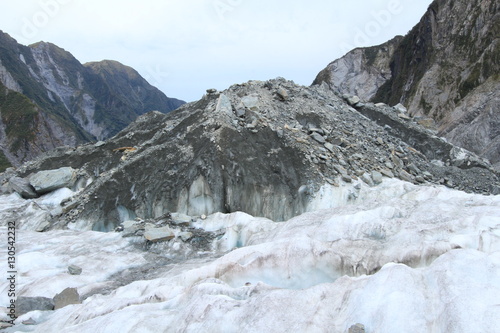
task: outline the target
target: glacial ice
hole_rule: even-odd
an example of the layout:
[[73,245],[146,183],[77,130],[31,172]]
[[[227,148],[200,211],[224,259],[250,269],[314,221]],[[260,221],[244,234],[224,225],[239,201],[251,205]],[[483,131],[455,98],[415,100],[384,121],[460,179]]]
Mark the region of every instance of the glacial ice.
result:
[[[17,233],[19,275],[17,288],[20,295],[52,297],[67,287],[76,287],[83,298],[83,303],[48,312],[34,311],[21,316],[7,332],[345,332],[355,323],[362,323],[368,332],[497,332],[500,325],[500,196],[485,196],[470,194],[436,186],[417,186],[397,180],[386,180],[377,187],[348,188],[357,198],[353,201],[333,187],[326,186],[311,204],[312,211],[280,223],[239,212],[230,214],[217,213],[196,221],[191,226],[209,231],[223,230],[224,235],[213,240],[211,253],[185,260],[173,258],[162,261],[137,246],[137,239],[122,238],[119,233],[70,230],[35,232],[29,228],[37,223],[25,223]],[[13,213],[14,206],[29,202],[51,206],[71,193],[61,193],[54,197],[27,201],[13,195],[0,198],[0,214],[2,219]],[[5,278],[0,283],[0,305],[8,302]],[[80,276],[67,274],[67,267],[72,264],[84,268]],[[179,239],[164,244],[165,248],[179,246]],[[6,227],[0,227],[0,238],[6,239]],[[37,325],[21,324],[31,317]],[[6,257],[5,248],[1,248],[0,255]],[[134,280],[126,279],[134,273]]]

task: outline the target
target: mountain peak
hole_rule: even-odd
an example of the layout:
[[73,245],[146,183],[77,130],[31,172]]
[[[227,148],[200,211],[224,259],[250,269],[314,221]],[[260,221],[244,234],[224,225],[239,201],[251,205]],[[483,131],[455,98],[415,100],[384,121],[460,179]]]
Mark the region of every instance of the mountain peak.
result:
[[90,68],[95,72],[99,74],[103,74],[106,72],[112,75],[120,73],[125,73],[130,80],[135,80],[141,76],[136,70],[117,61],[113,60],[101,60],[103,61],[85,63],[84,66]]
[[46,42],[38,42],[27,47],[19,44],[3,32],[0,36],[1,47],[0,51],[0,133],[6,132],[5,136],[0,135],[0,144],[3,154],[0,158],[9,160],[12,165],[18,165],[56,147],[63,145],[73,146],[94,140],[106,139],[124,128],[138,116],[153,110],[168,112],[182,105],[183,101],[168,97],[156,88],[152,86],[133,69],[118,62],[109,60],[82,65],[72,54],[54,44]]

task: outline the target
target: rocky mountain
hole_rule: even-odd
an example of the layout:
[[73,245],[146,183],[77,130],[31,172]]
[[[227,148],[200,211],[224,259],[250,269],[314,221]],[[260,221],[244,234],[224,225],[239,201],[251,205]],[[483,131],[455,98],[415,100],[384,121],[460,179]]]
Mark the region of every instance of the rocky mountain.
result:
[[[324,192],[355,200],[358,190],[344,191],[342,185],[360,181],[371,186],[381,182],[384,177],[397,178],[417,184],[432,183],[468,191],[488,194],[500,192],[498,175],[486,161],[437,137],[430,131],[410,120],[398,117],[398,112],[389,107],[357,103],[355,109],[325,86],[301,87],[283,79],[264,82],[255,81],[233,86],[223,92],[210,91],[201,101],[188,104],[166,115],[159,112],[146,113],[107,142],[84,145],[74,149],[59,148],[17,169],[15,176],[29,181],[37,172],[65,167],[73,169],[75,185],[84,189],[63,208],[64,213],[55,217],[51,227],[60,227],[77,222],[90,226],[95,230],[111,230],[127,219],[142,218],[158,218],[172,211],[193,216],[240,211],[281,221],[322,206],[329,207],[337,203],[321,201]],[[6,190],[16,184],[9,181]],[[37,190],[39,195],[47,191]]]
[[41,153],[62,145],[73,146],[87,142],[109,138],[125,127],[140,115],[153,110],[166,113],[180,106],[183,102],[166,96],[156,88],[150,85],[133,69],[114,61],[103,61],[83,65],[68,52],[50,43],[41,42],[28,46],[20,45],[7,34],[0,32],[0,159],[2,170],[10,164],[17,165],[35,157]]
[[319,73],[313,83],[315,85],[325,82],[329,84],[336,92],[352,94],[368,101],[373,99],[377,92],[392,76],[390,65],[394,52],[404,37],[398,36],[393,39],[381,45],[363,48],[356,48],[341,58],[331,63]]
[[334,90],[345,93],[358,95],[361,99],[387,103],[391,105],[401,103],[407,107],[412,116],[433,118],[437,123],[439,135],[446,137],[449,141],[489,159],[500,167],[500,113],[498,112],[500,103],[500,57],[500,23],[499,2],[491,0],[458,1],[446,0],[437,0],[432,3],[419,23],[405,36],[378,46],[353,50],[342,58],[333,62],[319,74],[314,83],[319,84],[326,81]]
[[498,300],[500,296],[500,195],[500,176],[487,161],[442,139],[399,110],[383,104],[363,103],[351,96],[343,99],[325,84],[305,87],[280,78],[264,82],[252,81],[218,91],[211,88],[203,98],[167,114],[148,112],[110,139],[73,148],[61,147],[0,175],[0,234],[7,239],[11,227],[15,225],[17,260],[13,266],[18,273],[0,281],[0,290],[8,290],[15,279],[16,300],[6,292],[0,294],[0,326],[7,332],[154,332],[159,331],[248,332],[494,332],[500,323]]

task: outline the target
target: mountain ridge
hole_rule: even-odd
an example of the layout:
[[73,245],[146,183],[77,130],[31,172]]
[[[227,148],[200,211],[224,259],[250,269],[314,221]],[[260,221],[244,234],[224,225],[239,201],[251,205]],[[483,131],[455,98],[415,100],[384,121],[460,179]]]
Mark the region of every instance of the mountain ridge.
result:
[[54,44],[45,42],[39,42],[26,46],[19,44],[6,33],[0,32],[0,92],[1,100],[0,143],[4,164],[2,170],[11,164],[16,166],[41,154],[62,145],[73,146],[91,141],[106,139],[125,127],[139,115],[154,110],[166,113],[182,105],[183,101],[168,97],[156,88],[152,86],[133,69],[117,62],[112,62],[112,71],[105,74],[101,71],[110,67],[110,61],[96,62],[83,65],[70,53]]

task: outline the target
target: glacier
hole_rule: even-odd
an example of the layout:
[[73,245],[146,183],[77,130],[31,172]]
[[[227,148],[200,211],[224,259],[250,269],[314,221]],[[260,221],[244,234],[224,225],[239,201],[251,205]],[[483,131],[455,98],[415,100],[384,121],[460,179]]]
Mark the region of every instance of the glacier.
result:
[[[383,183],[375,187],[353,185],[337,188],[325,185],[309,204],[310,211],[284,222],[278,222],[240,212],[228,214],[218,213],[194,219],[190,226],[207,231],[221,231],[221,236],[211,240],[210,250],[186,256],[186,249],[179,237],[153,245],[155,251],[144,247],[137,237],[123,238],[119,232],[93,232],[81,221],[68,230],[35,231],[75,192],[65,189],[37,199],[25,200],[14,194],[0,197],[1,239],[7,240],[6,220],[17,218],[17,293],[22,296],[51,298],[69,286],[77,289],[83,304],[73,304],[54,311],[31,311],[17,318],[14,326],[5,328],[5,332],[344,332],[357,323],[364,325],[366,332],[497,332],[500,325],[500,197],[466,193],[436,185],[414,185],[397,179],[384,179]],[[8,281],[3,277],[0,286],[0,305],[8,304]],[[70,275],[67,271],[69,264],[82,267],[82,275]],[[1,320],[8,321],[7,308],[2,307]],[[6,247],[1,247],[0,256],[7,258]]]

